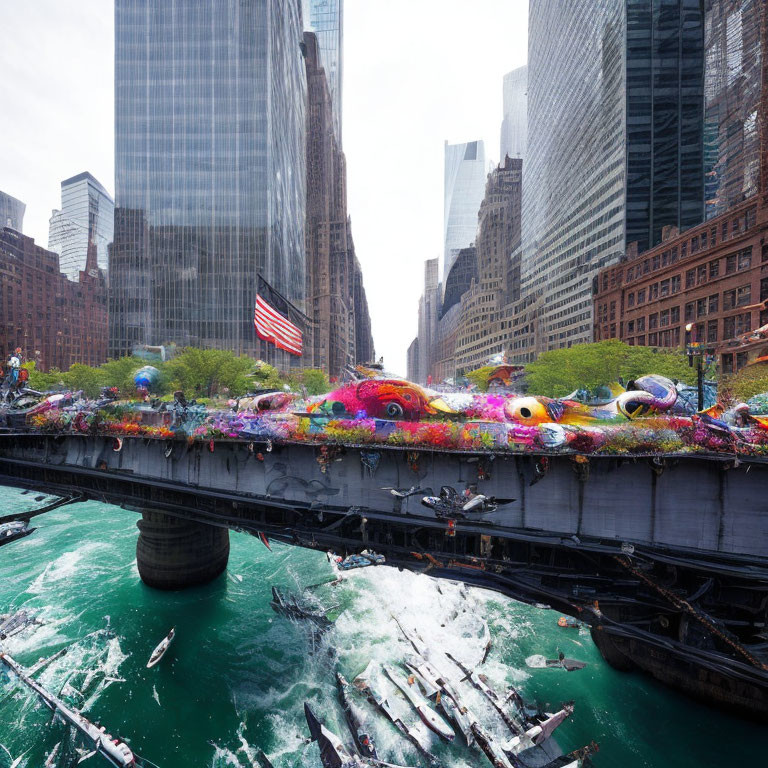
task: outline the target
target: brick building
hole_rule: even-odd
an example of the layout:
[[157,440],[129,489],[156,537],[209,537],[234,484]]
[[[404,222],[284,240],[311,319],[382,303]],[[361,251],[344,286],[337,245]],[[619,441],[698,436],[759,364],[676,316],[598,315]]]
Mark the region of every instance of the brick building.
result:
[[79,282],[71,282],[60,271],[58,255],[35,244],[33,239],[8,228],[0,229],[0,354],[5,356],[16,347],[21,347],[25,358],[34,360],[43,371],[55,368],[66,370],[74,363],[98,365],[106,361],[108,336],[107,289],[104,274],[97,266],[95,246],[89,245],[85,271],[79,272]]
[[307,142],[306,146],[307,190],[305,235],[307,259],[306,314],[311,318],[313,327],[312,365],[324,369],[332,376],[339,376],[347,365],[371,360],[374,355],[370,321],[360,265],[355,253],[347,207],[346,186],[346,162],[334,131],[332,100],[325,70],[321,63],[317,37],[312,32],[304,32],[304,43],[308,96],[306,119]]
[[725,213],[681,234],[669,227],[660,246],[640,254],[630,252],[619,264],[602,270],[594,280],[594,341],[618,338],[632,345],[660,347],[682,347],[685,343],[685,326],[692,324],[692,339],[718,355],[721,371],[728,373],[741,367],[749,360],[746,352],[733,353],[732,346],[736,338],[768,323],[768,208],[761,207],[756,196]]

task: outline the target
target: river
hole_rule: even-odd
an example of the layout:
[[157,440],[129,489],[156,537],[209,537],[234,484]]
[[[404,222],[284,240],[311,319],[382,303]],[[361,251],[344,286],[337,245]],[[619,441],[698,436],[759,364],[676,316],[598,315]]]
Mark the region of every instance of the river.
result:
[[[513,683],[527,699],[552,710],[564,701],[575,701],[575,713],[555,734],[564,752],[595,740],[601,745],[593,765],[633,768],[739,767],[766,764],[768,728],[739,720],[694,702],[639,674],[618,673],[603,662],[587,631],[557,628],[558,613],[526,606],[490,592],[383,567],[354,571],[338,585],[311,589],[307,598],[339,615],[332,629],[316,642],[306,627],[276,615],[269,606],[272,583],[293,592],[334,577],[324,554],[276,544],[270,553],[256,538],[232,532],[228,573],[204,587],[173,593],[153,591],[141,584],[135,563],[136,513],[91,501],[58,509],[33,520],[38,529],[31,536],[0,548],[0,613],[23,608],[36,610],[44,625],[9,639],[5,649],[25,666],[74,642],[72,649],[40,674],[40,682],[82,708],[85,715],[125,738],[136,752],[163,768],[254,765],[255,749],[262,748],[277,768],[320,766],[317,746],[309,743],[302,705],[307,700],[335,732],[348,739],[335,691],[334,670],[338,667],[351,680],[371,662],[397,664],[407,650],[392,615],[418,630],[430,644],[479,661],[483,648],[482,615],[488,620],[493,645],[483,670],[499,691]],[[61,741],[57,766],[71,766],[74,753],[67,732],[33,696],[0,671],[0,742],[23,768],[42,766],[48,753]],[[394,728],[362,705],[370,715],[381,758],[405,765],[422,764],[417,753]],[[490,765],[481,754],[456,743],[434,747],[448,768]],[[525,660],[536,653],[554,657],[559,650],[588,664],[577,672],[530,668]],[[0,487],[0,515],[36,507],[36,494]],[[150,652],[174,625],[177,638],[158,667],[145,668]],[[488,711],[488,727],[500,736],[499,725]],[[474,691],[466,692],[474,706],[485,712]],[[0,768],[10,765],[10,757],[0,748]],[[84,765],[105,765],[98,755]]]

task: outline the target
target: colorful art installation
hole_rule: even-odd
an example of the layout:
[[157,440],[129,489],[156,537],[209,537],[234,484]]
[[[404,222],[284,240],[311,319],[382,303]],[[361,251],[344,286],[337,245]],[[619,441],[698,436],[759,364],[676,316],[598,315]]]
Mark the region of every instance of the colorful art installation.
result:
[[135,401],[91,401],[75,393],[51,393],[21,413],[8,406],[0,415],[11,428],[26,431],[205,441],[211,450],[216,440],[241,441],[264,444],[301,443],[322,445],[329,451],[338,446],[402,448],[410,452],[428,450],[453,452],[629,455],[633,456],[702,453],[768,456],[768,395],[757,396],[748,403],[718,404],[700,413],[691,412],[671,380],[655,375],[641,376],[610,401],[594,406],[574,400],[504,393],[437,392],[398,378],[373,378],[366,371],[366,378],[349,381],[326,395],[304,399],[294,393],[279,391],[244,397],[219,409],[188,403],[182,397],[166,403]]

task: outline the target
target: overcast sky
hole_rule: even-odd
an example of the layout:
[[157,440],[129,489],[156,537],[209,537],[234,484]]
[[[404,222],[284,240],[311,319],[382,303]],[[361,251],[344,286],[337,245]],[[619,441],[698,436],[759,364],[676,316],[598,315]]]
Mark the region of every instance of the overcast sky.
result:
[[[423,260],[442,255],[443,143],[484,139],[487,158],[498,161],[503,74],[527,62],[527,0],[345,0],[345,32],[343,139],[348,163],[348,201],[354,236],[370,304],[376,348],[391,370],[405,374],[406,348],[416,333],[418,299],[423,285]],[[0,126],[0,189],[27,203],[24,231],[46,247],[51,210],[60,206],[60,181],[88,169],[110,192],[114,191],[113,129],[113,3],[106,0],[0,0],[0,16],[3,20],[3,45],[0,49],[0,101],[3,117]]]

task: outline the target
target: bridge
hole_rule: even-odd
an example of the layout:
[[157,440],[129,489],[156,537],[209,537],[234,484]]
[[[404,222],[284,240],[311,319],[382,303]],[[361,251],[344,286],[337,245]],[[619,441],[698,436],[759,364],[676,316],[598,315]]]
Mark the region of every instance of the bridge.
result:
[[[751,718],[768,719],[768,462],[687,454],[650,457],[465,453],[246,442],[242,440],[199,442],[95,436],[93,435],[0,434],[0,483],[111,503],[140,513],[137,558],[141,578],[151,586],[173,590],[211,580],[227,567],[230,529],[292,544],[343,553],[367,547],[385,555],[389,564],[490,588],[528,603],[543,604],[586,622],[603,657],[617,669],[641,669],[668,685]],[[448,485],[460,492],[470,485],[507,503],[462,519],[446,519],[421,503],[422,497]]]

